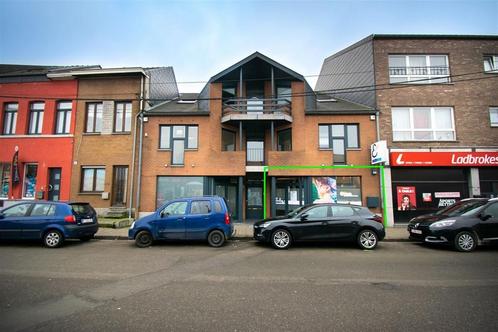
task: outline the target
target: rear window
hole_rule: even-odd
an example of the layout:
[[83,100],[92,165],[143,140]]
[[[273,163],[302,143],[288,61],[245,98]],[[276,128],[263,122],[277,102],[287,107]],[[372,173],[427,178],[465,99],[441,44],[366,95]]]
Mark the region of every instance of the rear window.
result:
[[217,213],[221,213],[222,211],[222,209],[221,202],[216,200],[214,202],[214,211]]
[[74,214],[79,215],[90,215],[94,213],[94,211],[92,207],[88,204],[71,204],[71,207]]

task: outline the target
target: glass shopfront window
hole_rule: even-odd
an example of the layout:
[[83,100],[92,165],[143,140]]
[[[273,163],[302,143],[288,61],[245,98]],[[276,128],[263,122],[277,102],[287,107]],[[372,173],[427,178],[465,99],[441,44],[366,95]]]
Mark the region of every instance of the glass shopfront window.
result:
[[8,194],[9,190],[11,173],[11,164],[9,163],[0,163],[0,198],[8,198]]
[[37,173],[38,165],[36,164],[27,164],[25,165],[24,174],[24,178],[23,197],[26,198],[30,198],[34,199],[35,197],[36,191]]
[[204,193],[204,177],[183,177],[161,176],[157,176],[156,199],[156,208],[160,206],[169,200],[185,197],[198,196],[202,196]]
[[328,203],[326,202],[358,205],[362,205],[361,184],[361,178],[358,176],[340,176],[336,177],[312,177],[312,203]]

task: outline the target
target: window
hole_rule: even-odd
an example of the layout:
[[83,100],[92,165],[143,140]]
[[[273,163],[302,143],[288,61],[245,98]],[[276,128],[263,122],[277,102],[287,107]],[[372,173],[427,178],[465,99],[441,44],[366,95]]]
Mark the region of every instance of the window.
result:
[[56,125],[55,132],[57,134],[69,134],[70,132],[71,119],[72,103],[71,101],[62,101],[57,103]]
[[198,149],[198,126],[162,126],[161,124],[160,128],[159,149],[172,149],[172,165],[184,165],[184,153],[185,149]]
[[86,112],[86,126],[85,133],[99,133],[102,131],[103,113],[103,103],[87,103]]
[[3,211],[3,214],[7,217],[20,217],[25,216],[32,204],[28,203],[24,203],[24,204],[15,205],[15,206],[8,208]]
[[211,203],[209,200],[205,200],[203,201],[192,201],[190,214],[207,214],[211,213]]
[[282,130],[277,133],[277,150],[280,151],[291,151],[292,149],[292,129],[288,129]]
[[277,102],[278,105],[289,105],[292,101],[292,93],[291,82],[289,81],[279,81],[281,82],[277,82],[276,90],[278,99]]
[[235,151],[236,147],[236,136],[235,132],[229,130],[223,129],[222,130],[222,151]]
[[24,174],[23,199],[24,198],[35,198],[36,189],[37,175],[37,168],[38,168],[37,164],[28,164],[30,163],[26,164],[25,163]]
[[34,204],[34,206],[30,214],[30,216],[51,216],[55,215],[55,205],[51,204]]
[[389,55],[389,69],[390,83],[404,83],[419,84],[442,83],[449,83],[449,68],[447,55]]
[[352,208],[344,206],[332,206],[332,216],[335,217],[347,217],[354,216],[354,212]]
[[308,210],[304,213],[308,215],[307,219],[311,220],[316,219],[320,219],[329,217],[328,216],[329,206],[327,205],[320,205],[322,206],[315,207]]
[[215,200],[214,203],[214,211],[217,213],[221,213],[223,211],[222,208],[222,207],[220,202]]
[[484,70],[485,72],[489,72],[498,73],[498,55],[487,55],[489,56],[484,56]]
[[333,149],[333,160],[334,164],[346,164],[346,149],[359,148],[359,132],[357,124],[335,124],[331,125],[319,125],[319,149]]
[[492,107],[489,109],[490,117],[490,122],[492,127],[498,127],[498,107]]
[[81,175],[81,192],[104,192],[105,174],[105,167],[83,167]]
[[4,107],[3,131],[4,136],[5,135],[13,135],[15,134],[17,119],[18,104],[16,103],[7,103]]
[[455,140],[455,135],[453,113],[453,108],[449,107],[414,107],[410,108],[392,108],[393,141],[428,141],[432,140],[445,141],[450,141]]
[[10,183],[11,171],[11,164],[9,163],[0,163],[0,198],[8,198],[9,187]]
[[165,176],[158,176],[157,181],[156,204],[157,208],[163,204],[167,201],[175,199],[184,197],[201,196],[204,194],[204,177],[187,177]]
[[186,201],[183,201],[179,202],[174,202],[166,206],[162,211],[163,216],[166,217],[172,215],[185,215],[186,213],[187,205],[188,205]]
[[498,219],[498,203],[495,203],[488,206],[488,207],[484,209],[481,214],[484,216],[489,215],[493,218]]
[[132,102],[116,102],[115,106],[115,110],[114,119],[115,117],[114,126],[114,132],[130,132],[131,130],[132,107]]
[[28,133],[31,134],[41,134],[43,125],[44,107],[45,106],[44,102],[34,102],[30,104],[30,112],[29,129]]

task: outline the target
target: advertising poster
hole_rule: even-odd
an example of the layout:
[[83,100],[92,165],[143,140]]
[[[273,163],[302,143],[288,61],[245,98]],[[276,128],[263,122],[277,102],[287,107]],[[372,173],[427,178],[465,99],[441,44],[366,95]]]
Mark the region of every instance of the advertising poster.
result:
[[312,188],[312,195],[313,203],[337,203],[337,188],[336,179],[332,177],[313,177],[312,180],[313,185]]
[[415,210],[416,208],[416,189],[417,188],[413,187],[398,186],[397,188],[396,186],[397,194],[397,199],[398,211],[404,211]]

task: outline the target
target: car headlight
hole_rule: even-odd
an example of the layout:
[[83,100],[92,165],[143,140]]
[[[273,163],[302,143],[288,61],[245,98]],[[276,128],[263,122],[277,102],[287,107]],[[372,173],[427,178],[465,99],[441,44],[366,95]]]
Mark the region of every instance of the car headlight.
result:
[[449,220],[444,220],[436,222],[432,224],[431,224],[430,228],[441,228],[450,226],[454,224],[456,220],[447,219]]
[[135,225],[135,221],[133,222],[132,223],[130,227],[130,229],[133,229]]
[[271,225],[271,222],[266,222],[262,224],[261,227],[265,228]]

